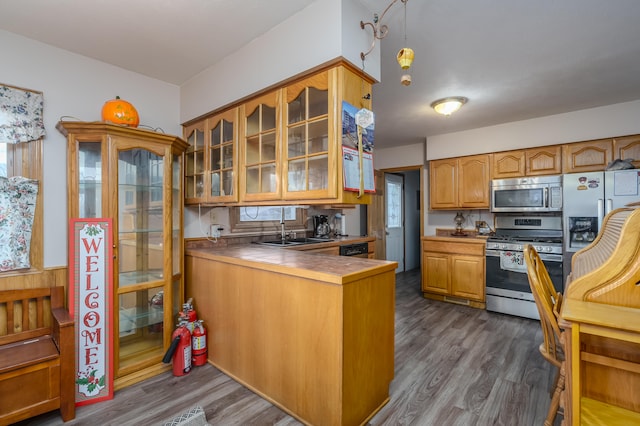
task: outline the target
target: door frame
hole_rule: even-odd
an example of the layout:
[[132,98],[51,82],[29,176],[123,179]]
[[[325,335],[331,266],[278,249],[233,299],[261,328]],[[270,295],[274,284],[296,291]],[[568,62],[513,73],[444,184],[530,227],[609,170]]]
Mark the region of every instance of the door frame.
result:
[[[419,170],[420,174],[419,181],[420,181],[419,188],[420,193],[419,208],[419,226],[420,232],[418,238],[420,238],[424,235],[425,209],[424,211],[425,206],[424,202],[425,198],[425,169],[423,165],[417,165],[411,166],[389,168],[376,170],[376,179],[380,176],[382,182],[381,185],[384,189],[384,175],[387,173],[399,173]],[[376,193],[373,197],[382,197],[382,199],[371,203],[369,206],[377,211],[368,213],[368,223],[369,225],[368,234],[378,236],[381,230],[371,229],[372,220],[371,219],[372,215],[379,215],[378,217],[384,217],[385,200],[384,199],[384,191],[380,194]],[[386,237],[384,234],[384,230],[382,230],[381,244],[386,248]],[[377,239],[376,244],[379,244],[380,239]],[[405,193],[405,197],[412,196]],[[423,256],[417,256],[421,259]],[[376,187],[378,187],[378,183],[376,183]]]

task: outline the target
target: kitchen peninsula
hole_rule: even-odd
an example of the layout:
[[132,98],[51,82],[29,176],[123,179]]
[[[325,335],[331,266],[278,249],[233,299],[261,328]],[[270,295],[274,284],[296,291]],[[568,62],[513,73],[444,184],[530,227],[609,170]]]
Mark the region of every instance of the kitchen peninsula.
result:
[[208,330],[208,360],[216,367],[306,424],[321,425],[360,425],[365,423],[389,400],[389,386],[394,374],[395,262],[329,255],[246,244],[218,248],[199,248],[186,250],[186,297],[193,297],[199,318],[203,319]]

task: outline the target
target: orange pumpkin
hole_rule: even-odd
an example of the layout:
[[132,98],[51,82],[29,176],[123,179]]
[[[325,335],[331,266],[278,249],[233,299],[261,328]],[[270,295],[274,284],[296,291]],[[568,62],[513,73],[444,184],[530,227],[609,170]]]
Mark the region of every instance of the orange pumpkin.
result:
[[112,100],[106,101],[102,109],[102,120],[106,122],[111,122],[115,124],[123,125],[131,127],[138,127],[139,123],[139,116],[137,111],[133,105],[117,96],[116,99]]

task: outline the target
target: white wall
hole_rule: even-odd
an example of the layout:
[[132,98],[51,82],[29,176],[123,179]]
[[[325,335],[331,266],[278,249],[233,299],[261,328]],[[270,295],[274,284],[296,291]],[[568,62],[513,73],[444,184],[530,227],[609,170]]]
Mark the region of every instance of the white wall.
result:
[[565,143],[640,133],[640,100],[550,116],[515,122],[471,130],[427,137],[427,160],[532,147]]
[[[312,68],[341,56],[356,65],[361,64],[360,51],[368,49],[370,44],[369,33],[360,29],[359,22],[370,18],[371,14],[361,3],[355,0],[323,0],[314,3],[250,43],[222,61],[199,74],[181,87],[180,113],[181,121],[185,122],[234,102]],[[375,79],[380,80],[379,43],[375,50],[367,59],[366,71]]]
[[47,134],[44,140],[44,159],[42,188],[44,192],[44,267],[67,266],[67,193],[66,138],[54,128],[56,124],[62,117],[70,116],[79,121],[89,121],[100,120],[101,109],[105,101],[119,96],[131,102],[139,112],[141,124],[154,128],[161,127],[166,133],[181,134],[179,122],[179,87],[152,79],[85,57],[78,55],[0,30],[0,47],[4,60],[0,68],[0,82],[43,92],[44,96],[44,122]]
[[424,151],[425,147],[424,143],[409,145],[382,149],[374,148],[374,169],[379,170],[386,169],[409,166],[421,166],[425,164],[425,155]]

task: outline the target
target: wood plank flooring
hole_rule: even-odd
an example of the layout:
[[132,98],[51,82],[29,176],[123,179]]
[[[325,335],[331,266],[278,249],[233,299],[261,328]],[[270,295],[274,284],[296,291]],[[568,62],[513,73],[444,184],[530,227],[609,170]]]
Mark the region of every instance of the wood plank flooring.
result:
[[[396,425],[480,426],[489,425],[522,426],[543,424],[550,399],[549,388],[555,372],[539,353],[537,347],[543,339],[538,321],[488,312],[468,307],[423,299],[420,289],[420,270],[397,274],[396,311],[395,376],[390,387],[390,402],[368,422],[369,426]],[[156,425],[198,404],[205,410],[208,422],[213,425],[301,425],[295,419],[234,381],[209,364],[195,369],[187,376],[173,377],[170,372],[116,392],[113,400],[77,408],[77,418],[64,425]],[[59,413],[55,411],[20,423],[20,425],[62,425]],[[557,416],[556,425],[560,424],[561,417]]]

